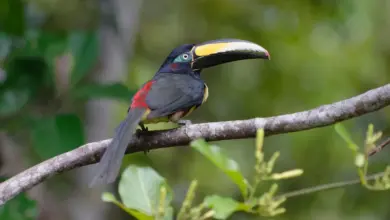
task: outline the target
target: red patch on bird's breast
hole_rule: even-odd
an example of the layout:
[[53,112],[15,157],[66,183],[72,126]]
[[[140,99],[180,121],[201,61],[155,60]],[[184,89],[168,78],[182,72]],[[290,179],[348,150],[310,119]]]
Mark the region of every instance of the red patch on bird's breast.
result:
[[146,99],[146,96],[151,88],[154,82],[155,81],[149,81],[134,95],[133,100],[131,104],[130,108],[148,108],[148,106],[145,99]]

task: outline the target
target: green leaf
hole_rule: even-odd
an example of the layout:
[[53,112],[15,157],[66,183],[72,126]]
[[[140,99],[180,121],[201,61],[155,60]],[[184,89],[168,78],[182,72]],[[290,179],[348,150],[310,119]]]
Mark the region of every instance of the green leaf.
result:
[[26,197],[25,193],[22,193],[13,199],[9,201],[3,206],[0,207],[0,219],[9,220],[36,220],[38,216],[38,213],[36,207],[36,202]]
[[348,147],[352,150],[356,152],[359,148],[353,141],[349,133],[342,124],[339,123],[334,126],[336,131],[341,137],[348,145]]
[[72,73],[71,80],[71,85],[75,85],[87,75],[89,71],[97,61],[99,53],[98,49],[99,47],[98,36],[96,31],[86,32],[81,32],[83,31],[77,32],[76,31],[71,33],[68,40],[69,42],[69,47],[73,56],[75,61],[74,66]]
[[8,116],[19,111],[22,107],[26,105],[29,100],[31,94],[29,89],[27,88],[1,88],[1,85],[0,87],[0,116]]
[[54,58],[66,52],[67,46],[67,34],[63,32],[38,31],[40,32],[36,32],[34,38],[32,35],[30,38],[30,44],[37,45],[36,48],[39,51],[47,58],[48,58],[49,62],[52,62]]
[[66,53],[67,45],[67,36],[65,33],[59,32],[55,32],[41,31],[36,34],[37,35],[34,39],[30,40],[30,44],[34,44],[33,45],[37,44],[37,46],[36,50],[40,52],[45,58],[45,59],[49,66],[51,74],[53,75],[50,76],[54,79],[56,77],[55,68],[55,62],[57,58],[58,57]]
[[105,202],[109,202],[113,203],[129,214],[133,216],[139,220],[152,220],[154,219],[153,216],[150,216],[138,211],[127,207],[115,198],[115,196],[110,193],[106,192],[105,191],[102,195],[102,200]]
[[82,124],[78,116],[73,114],[63,114],[55,116],[49,117],[36,120],[33,126],[32,133],[32,140],[33,146],[36,152],[44,159],[52,157],[59,154],[73,149],[83,144],[84,142],[84,136]]
[[160,186],[165,186],[167,190],[167,194],[166,198],[165,203],[166,208],[170,206],[170,203],[172,199],[172,192],[167,185],[165,179],[162,177],[154,170],[150,167],[136,164],[130,164],[123,172],[119,184],[119,193],[122,200],[126,207],[137,210],[150,216],[154,215],[156,213],[157,205],[159,201],[160,191]]
[[126,86],[120,83],[114,83],[112,84],[95,84],[81,85],[75,88],[73,92],[73,96],[80,99],[88,99],[107,98],[111,98],[123,100],[128,102],[134,93],[134,92],[129,90]]
[[236,161],[227,157],[227,156],[222,153],[219,147],[214,145],[210,145],[202,139],[199,139],[191,142],[191,147],[195,148],[198,151],[205,156],[230,177],[230,178],[239,188],[244,198],[246,198],[248,191],[248,182],[243,176],[240,171],[239,166]]
[[359,168],[363,168],[366,163],[368,162],[365,154],[359,153],[357,153],[355,157],[355,166],[357,166]]
[[164,220],[173,220],[174,218],[174,210],[172,206],[168,206],[170,207],[166,207],[165,212]]
[[25,20],[24,5],[22,1],[20,0],[4,0],[0,1],[0,28],[6,32],[12,35],[22,36],[24,34],[25,26]]
[[7,116],[15,113],[25,106],[34,94],[42,87],[44,76],[46,69],[46,65],[43,59],[38,57],[32,57],[20,55],[17,55],[17,52],[12,52],[8,58],[5,64],[5,72],[4,81],[0,82],[0,116]]
[[207,196],[205,199],[205,203],[206,203],[208,207],[212,208],[212,209],[215,213],[213,217],[217,219],[227,219],[233,212],[238,211],[245,211],[250,210],[250,207],[233,199],[229,197],[223,197],[216,195],[210,195],[212,196]]
[[256,151],[258,152],[262,152],[264,141],[264,129],[258,129],[256,135]]
[[[0,62],[4,60],[9,54],[11,51],[12,42],[12,38],[10,36],[3,32],[0,32],[0,46],[1,44],[0,51]],[[2,81],[1,79],[0,82]],[[1,64],[0,66],[1,68]]]
[[29,48],[23,48],[18,51],[16,50],[12,51],[9,55],[7,59],[5,67],[7,75],[7,77],[4,84],[15,87],[25,87],[30,88],[35,90],[40,88],[42,86],[47,69],[47,65],[43,57],[37,56],[30,54]]

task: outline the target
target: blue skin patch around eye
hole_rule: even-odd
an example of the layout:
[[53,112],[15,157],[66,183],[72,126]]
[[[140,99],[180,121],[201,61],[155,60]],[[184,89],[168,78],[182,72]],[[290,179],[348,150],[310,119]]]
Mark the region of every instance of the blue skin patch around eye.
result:
[[184,62],[190,62],[192,59],[191,55],[186,53],[182,54],[175,58],[173,62],[175,63]]

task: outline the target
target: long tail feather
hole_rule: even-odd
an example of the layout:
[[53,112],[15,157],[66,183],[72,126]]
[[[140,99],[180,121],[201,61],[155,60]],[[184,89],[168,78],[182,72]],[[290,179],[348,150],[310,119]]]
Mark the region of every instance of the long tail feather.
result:
[[95,176],[89,185],[91,187],[98,185],[107,184],[114,182],[119,172],[124,155],[128,144],[131,140],[133,138],[133,134],[137,126],[146,110],[141,108],[130,109],[126,119],[116,128],[116,133],[112,140],[110,144],[105,151],[98,165],[97,172]]

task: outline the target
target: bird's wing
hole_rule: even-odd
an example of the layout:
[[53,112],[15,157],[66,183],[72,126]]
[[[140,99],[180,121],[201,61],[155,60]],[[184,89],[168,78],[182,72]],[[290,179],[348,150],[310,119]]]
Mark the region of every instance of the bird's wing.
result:
[[156,117],[167,116],[173,113],[180,111],[184,111],[201,104],[203,99],[204,93],[204,85],[203,81],[195,79],[188,75],[177,74],[159,78],[155,80],[145,99],[146,103],[151,111],[149,117]]

